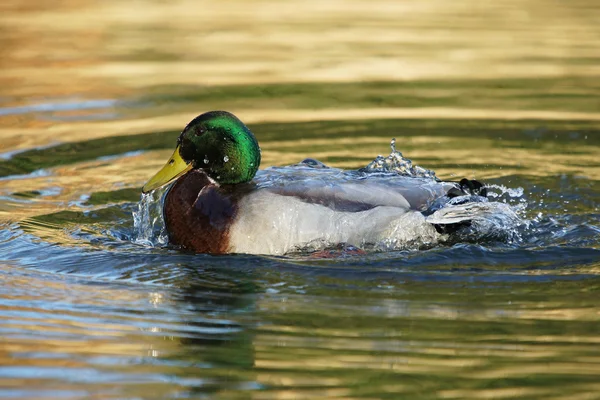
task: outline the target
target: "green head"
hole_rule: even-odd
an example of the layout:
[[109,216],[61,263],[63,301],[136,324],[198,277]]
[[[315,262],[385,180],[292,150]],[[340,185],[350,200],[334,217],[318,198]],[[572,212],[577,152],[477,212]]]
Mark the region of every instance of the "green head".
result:
[[201,169],[217,182],[223,184],[236,184],[250,181],[255,175],[260,164],[261,156],[257,140],[249,129],[236,117],[232,114],[224,111],[212,111],[201,115],[192,120],[184,129],[178,138],[176,150],[165,166],[144,186],[143,191],[147,192],[164,185],[183,174],[191,169]]

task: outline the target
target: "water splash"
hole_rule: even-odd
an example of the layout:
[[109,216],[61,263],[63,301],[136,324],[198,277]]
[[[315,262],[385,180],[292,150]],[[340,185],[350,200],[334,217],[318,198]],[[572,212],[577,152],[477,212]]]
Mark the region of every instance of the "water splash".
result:
[[380,155],[366,166],[360,169],[361,172],[373,173],[374,172],[395,173],[399,175],[431,179],[436,181],[440,180],[435,176],[435,172],[413,164],[411,160],[404,157],[401,152],[397,151],[395,146],[396,142],[395,137],[390,141],[391,153],[387,158]]
[[526,226],[530,222],[526,214],[528,206],[528,201],[526,198],[524,188],[520,187],[514,188],[510,188],[506,186],[498,184],[486,184],[487,192],[487,197],[494,202],[503,203],[509,205],[516,214],[521,217]]
[[133,231],[132,240],[134,243],[153,247],[166,245],[168,242],[168,238],[165,227],[162,212],[162,203],[161,199],[166,190],[160,189],[142,195],[140,201],[137,206],[137,210],[133,212],[134,227]]
[[[488,189],[488,197],[497,198],[501,197],[505,195],[511,198],[522,198],[524,194],[524,188],[520,187],[514,188],[510,188],[503,185],[495,184],[485,184]],[[497,193],[489,189],[495,189],[500,193]]]
[[529,221],[519,216],[519,210],[507,203],[486,201],[484,202],[471,202],[456,204],[450,203],[426,218],[428,222],[434,224],[442,224],[457,223],[468,221],[468,225],[458,231],[449,238],[450,243],[469,242],[475,243],[494,242],[503,242],[507,244],[517,244],[522,242],[524,230],[529,226]]

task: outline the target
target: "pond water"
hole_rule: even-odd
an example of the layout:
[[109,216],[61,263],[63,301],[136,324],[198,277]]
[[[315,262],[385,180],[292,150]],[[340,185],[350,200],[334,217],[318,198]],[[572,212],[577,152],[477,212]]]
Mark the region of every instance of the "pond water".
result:
[[[245,398],[268,399],[333,398],[452,398],[587,399],[600,398],[600,72],[600,8],[596,1],[439,1],[230,1],[213,4],[188,1],[78,2],[7,1],[0,6],[0,84],[0,398]],[[388,154],[391,137],[403,154],[445,180],[478,179],[496,187],[526,222],[510,240],[467,241],[414,251],[394,251],[325,259],[299,254],[282,257],[237,255],[217,256],[188,254],[172,248],[134,243],[133,211],[137,210],[141,186],[167,159],[183,126],[198,113],[225,108],[247,122],[261,144],[264,166],[293,164],[309,156],[339,168],[360,168],[379,154]]]

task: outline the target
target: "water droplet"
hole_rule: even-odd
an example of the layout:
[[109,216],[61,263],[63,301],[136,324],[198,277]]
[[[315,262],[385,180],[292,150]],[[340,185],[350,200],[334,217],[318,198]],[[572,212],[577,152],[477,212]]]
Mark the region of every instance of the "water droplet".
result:
[[395,146],[396,142],[396,138],[393,138],[390,143],[391,149],[393,154],[394,153],[396,152],[396,148]]
[[203,160],[204,164],[208,164],[209,162],[210,161],[206,158]]
[[231,168],[232,172],[235,168],[233,167]]
[[250,166],[253,167],[254,165],[254,163],[250,163]]
[[225,164],[226,163],[229,161],[229,157],[228,156],[224,156],[223,161],[224,159]]

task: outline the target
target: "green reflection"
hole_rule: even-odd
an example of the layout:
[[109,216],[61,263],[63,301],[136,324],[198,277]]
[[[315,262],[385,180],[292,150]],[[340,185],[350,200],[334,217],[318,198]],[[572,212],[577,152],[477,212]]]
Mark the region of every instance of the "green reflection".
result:
[[[268,144],[267,151],[276,150],[302,152],[302,158],[314,156],[316,150],[336,150],[335,139],[369,138],[381,150],[392,137],[398,137],[398,148],[410,157],[410,150],[423,147],[412,142],[411,137],[427,137],[430,142],[429,154],[442,153],[449,149],[464,149],[466,139],[472,142],[471,153],[477,157],[477,147],[491,147],[502,148],[532,149],[549,154],[588,154],[595,150],[589,146],[600,146],[600,135],[596,123],[585,121],[542,121],[532,120],[512,121],[490,120],[390,119],[355,121],[327,121],[296,123],[276,123],[248,124],[261,144]],[[0,177],[30,173],[39,169],[81,162],[143,150],[172,149],[180,131],[162,131],[134,135],[116,136],[80,142],[60,144],[49,148],[32,150],[17,154],[7,160],[0,161]],[[287,147],[279,148],[277,142],[302,139],[302,143],[294,143],[293,148]],[[369,161],[375,157],[375,152],[354,159]],[[435,144],[435,138],[453,139],[439,146]],[[309,141],[313,139],[329,139],[330,143],[319,144]],[[298,159],[289,159],[288,163],[298,162]],[[353,146],[358,148],[362,145],[358,142]],[[356,167],[365,165],[357,162]],[[353,160],[350,155],[345,160]],[[342,159],[331,157],[333,161]],[[352,145],[351,141],[343,146]]]
[[589,112],[594,113],[599,110],[594,98],[600,87],[599,81],[593,76],[562,76],[549,78],[534,78],[459,80],[401,81],[291,83],[215,86],[169,85],[152,87],[142,99],[150,103],[188,108],[192,106],[198,110],[247,108],[262,109],[328,109],[387,107],[412,108],[417,107],[438,107],[462,109],[538,110]]

